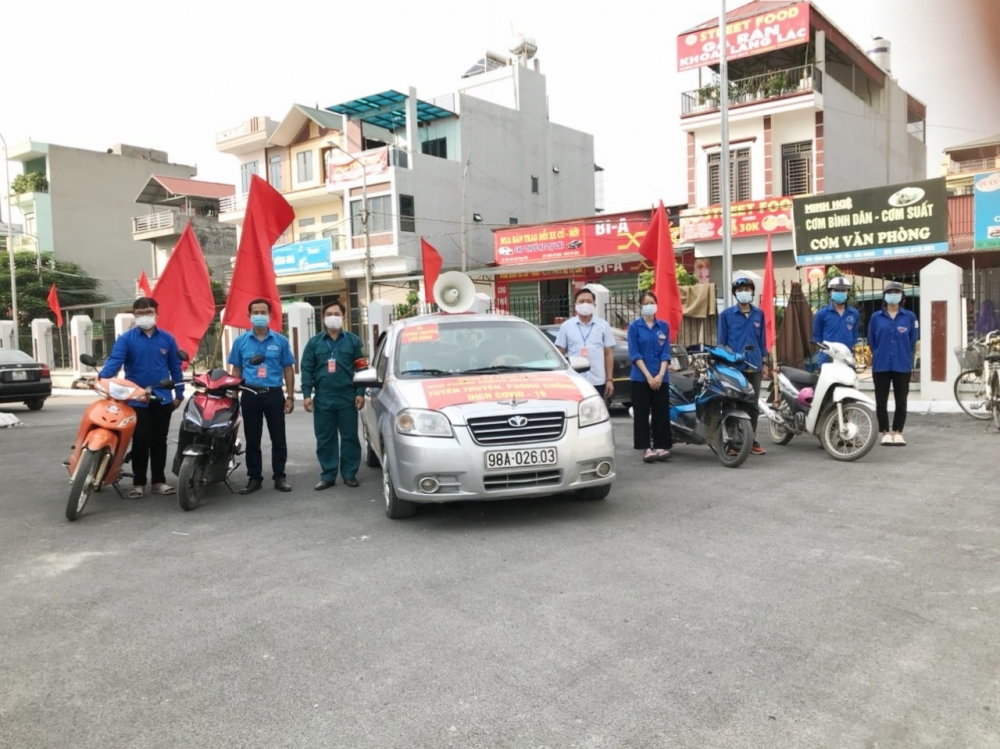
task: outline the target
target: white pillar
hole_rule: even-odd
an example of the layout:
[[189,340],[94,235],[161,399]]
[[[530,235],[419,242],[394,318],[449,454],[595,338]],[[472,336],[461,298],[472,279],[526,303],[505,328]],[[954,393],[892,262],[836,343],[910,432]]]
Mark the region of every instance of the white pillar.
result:
[[116,340],[129,330],[135,327],[135,318],[133,314],[129,313],[120,313],[115,316],[114,321],[115,338]]
[[470,311],[476,314],[485,314],[489,313],[492,303],[492,299],[488,294],[481,292],[475,294],[474,301]]
[[[247,330],[229,326],[223,326],[221,334],[222,336],[222,365],[224,369],[229,367],[228,357],[231,351],[234,341],[243,333]],[[225,310],[221,310],[219,317],[221,321],[225,316]]]
[[[957,360],[952,351],[962,344],[962,327],[961,300],[962,268],[940,257],[928,265],[920,272],[920,337],[919,341],[920,363],[920,401],[954,401],[953,384],[959,373]],[[934,367],[936,359],[938,367]]]
[[394,305],[386,300],[376,299],[367,305],[368,320],[367,325],[368,344],[366,352],[370,360],[374,354],[374,349],[380,335],[387,330],[391,323]]
[[80,356],[87,354],[93,356],[93,330],[91,318],[85,315],[74,315],[70,321],[70,337],[71,363],[76,377],[82,377],[84,373],[91,370],[80,363]]
[[585,287],[593,292],[595,299],[595,309],[594,316],[599,318],[606,319],[606,309],[610,302],[610,290],[601,284],[591,283]]
[[36,361],[47,365],[51,368],[55,368],[53,337],[54,324],[50,320],[43,318],[38,318],[31,321],[30,327],[31,331],[33,355]]
[[311,338],[316,334],[316,324],[315,311],[311,304],[301,302],[296,302],[286,306],[284,311],[288,314],[289,341],[296,360],[294,367],[295,375],[295,389],[301,391],[301,379],[300,366],[306,346]]
[[5,321],[0,321],[0,349],[13,349],[17,347],[14,340],[14,328],[13,321],[3,320]]

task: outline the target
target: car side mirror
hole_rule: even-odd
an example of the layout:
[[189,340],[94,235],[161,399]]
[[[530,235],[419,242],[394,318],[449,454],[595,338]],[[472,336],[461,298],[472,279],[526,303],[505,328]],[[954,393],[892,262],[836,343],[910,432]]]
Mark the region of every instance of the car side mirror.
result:
[[358,387],[375,388],[381,388],[383,384],[379,381],[377,371],[370,367],[359,371],[353,376],[353,384]]
[[190,357],[188,353],[182,349],[178,349],[178,358],[183,362],[190,362]]
[[256,354],[248,360],[249,365],[257,366],[261,364],[265,361],[265,356],[262,354]]
[[588,358],[575,356],[569,358],[569,364],[572,369],[579,373],[586,373],[592,368]]
[[85,365],[91,367],[97,367],[97,362],[96,358],[89,354],[82,354],[80,357],[80,362]]

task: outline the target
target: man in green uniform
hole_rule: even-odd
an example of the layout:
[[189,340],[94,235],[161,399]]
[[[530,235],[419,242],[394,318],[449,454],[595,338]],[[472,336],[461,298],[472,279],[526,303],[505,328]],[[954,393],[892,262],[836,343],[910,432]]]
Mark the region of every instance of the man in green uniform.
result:
[[321,468],[321,477],[314,490],[320,491],[333,487],[339,470],[346,486],[357,487],[359,483],[355,476],[360,466],[361,449],[358,433],[358,412],[364,404],[363,389],[353,386],[356,363],[364,357],[361,341],[358,336],[343,329],[346,308],[339,300],[326,305],[323,311],[325,331],[310,339],[303,354],[301,368],[301,382],[305,410],[314,414],[314,431],[317,442],[317,455]]

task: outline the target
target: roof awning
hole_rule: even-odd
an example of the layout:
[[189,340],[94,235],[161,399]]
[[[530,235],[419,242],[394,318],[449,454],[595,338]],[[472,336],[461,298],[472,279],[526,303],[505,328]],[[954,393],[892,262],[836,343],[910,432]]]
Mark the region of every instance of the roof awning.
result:
[[[326,108],[331,112],[337,113],[349,120],[360,120],[391,131],[406,127],[406,109],[407,95],[394,90],[389,90],[381,93],[353,100]],[[426,123],[449,117],[455,117],[456,113],[417,98],[416,105],[418,123]]]
[[283,119],[268,141],[268,145],[286,147],[293,143],[308,121],[312,121],[322,128],[340,132],[344,132],[344,118],[338,114],[332,112],[296,104]]
[[152,175],[136,199],[135,203],[146,204],[164,203],[174,198],[196,198],[210,200],[218,200],[235,194],[235,186],[227,184],[158,175]]
[[644,259],[637,253],[624,253],[620,255],[544,261],[504,266],[493,266],[476,270],[465,271],[471,277],[494,278],[498,276],[532,273],[554,272],[567,271],[579,268],[590,268],[601,265],[638,262]]

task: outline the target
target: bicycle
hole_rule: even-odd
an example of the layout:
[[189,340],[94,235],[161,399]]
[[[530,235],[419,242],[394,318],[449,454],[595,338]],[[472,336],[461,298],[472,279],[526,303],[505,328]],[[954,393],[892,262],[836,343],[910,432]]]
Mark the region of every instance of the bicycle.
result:
[[1000,413],[994,414],[1000,407],[1000,377],[994,377],[994,373],[1000,369],[1000,331],[992,331],[983,338],[975,341],[965,347],[956,348],[955,353],[961,370],[955,381],[953,388],[955,397],[961,409],[967,414],[978,420],[996,419],[1000,429]]

